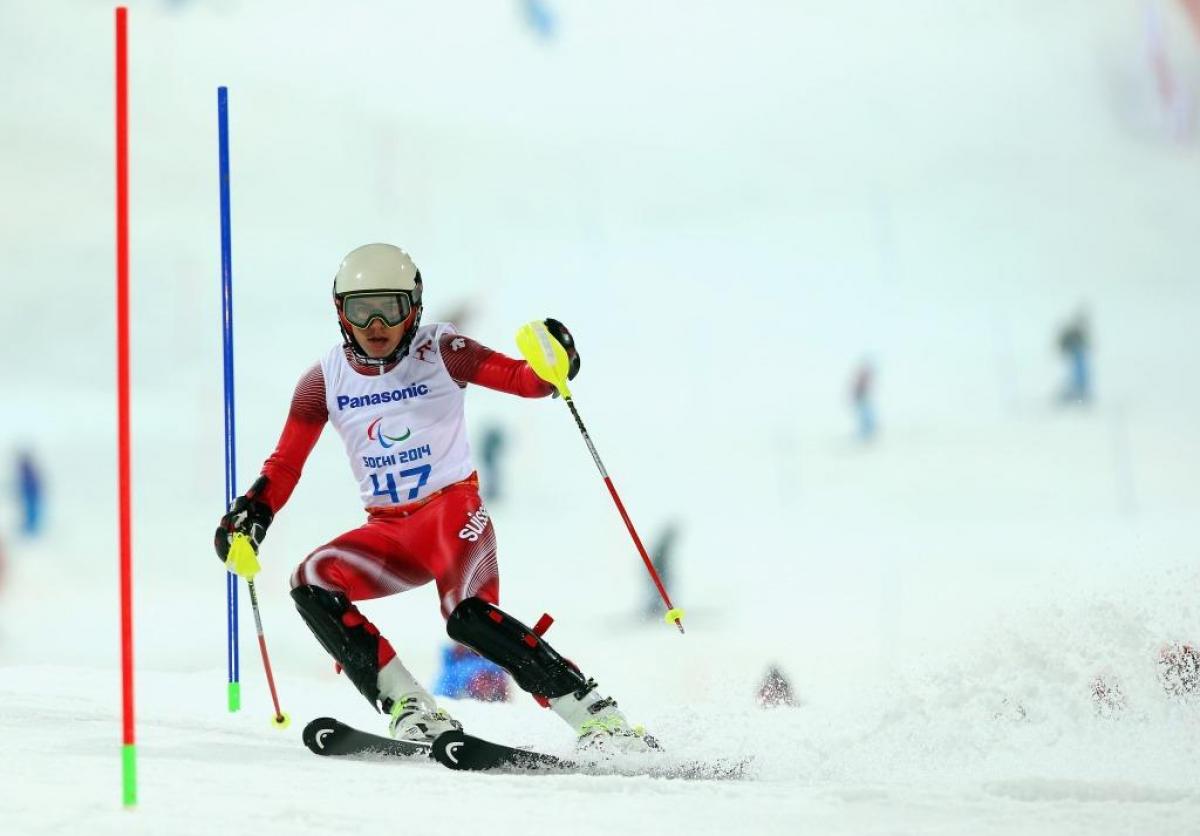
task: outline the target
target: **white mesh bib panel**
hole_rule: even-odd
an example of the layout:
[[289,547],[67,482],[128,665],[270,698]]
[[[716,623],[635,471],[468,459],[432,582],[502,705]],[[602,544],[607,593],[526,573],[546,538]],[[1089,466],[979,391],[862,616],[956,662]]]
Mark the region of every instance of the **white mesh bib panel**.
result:
[[443,487],[466,478],[473,470],[465,426],[464,391],[448,374],[438,348],[440,335],[454,331],[447,323],[434,323],[420,327],[408,353],[389,373],[364,375],[352,368],[341,345],[333,347],[321,361],[330,423],[341,436],[365,506],[391,506],[412,503]]

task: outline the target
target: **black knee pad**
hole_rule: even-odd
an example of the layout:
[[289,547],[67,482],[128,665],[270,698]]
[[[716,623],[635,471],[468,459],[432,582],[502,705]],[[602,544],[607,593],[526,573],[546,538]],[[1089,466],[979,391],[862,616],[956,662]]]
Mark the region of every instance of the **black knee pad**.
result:
[[496,607],[475,596],[464,600],[456,607],[447,620],[447,633],[453,640],[469,647],[509,672],[520,688],[533,694],[553,698],[587,688],[587,682],[578,669],[529,628]]
[[380,638],[352,604],[344,593],[331,591],[311,585],[301,585],[292,589],[291,594],[301,615],[319,641],[369,702],[378,709],[378,654]]

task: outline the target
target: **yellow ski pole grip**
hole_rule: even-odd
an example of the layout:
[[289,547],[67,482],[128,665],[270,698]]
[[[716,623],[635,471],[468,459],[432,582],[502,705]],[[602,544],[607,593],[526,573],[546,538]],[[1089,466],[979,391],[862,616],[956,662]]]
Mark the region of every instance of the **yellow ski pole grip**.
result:
[[570,360],[565,349],[550,333],[543,321],[533,321],[521,327],[516,334],[516,342],[519,350],[526,361],[539,377],[555,386],[562,398],[570,398],[571,394],[567,383],[570,364]]
[[252,578],[259,572],[261,567],[252,543],[247,535],[243,533],[235,533],[232,539],[225,563],[228,570],[240,576],[248,579]]

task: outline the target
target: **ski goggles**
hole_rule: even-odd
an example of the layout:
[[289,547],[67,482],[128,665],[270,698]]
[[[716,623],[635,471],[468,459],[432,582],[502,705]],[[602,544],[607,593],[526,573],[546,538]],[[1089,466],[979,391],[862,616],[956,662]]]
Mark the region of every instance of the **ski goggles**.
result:
[[376,293],[348,295],[342,299],[342,312],[348,322],[356,327],[366,328],[373,319],[380,319],[388,326],[396,326],[404,322],[411,312],[413,304],[411,297],[407,292],[391,293]]

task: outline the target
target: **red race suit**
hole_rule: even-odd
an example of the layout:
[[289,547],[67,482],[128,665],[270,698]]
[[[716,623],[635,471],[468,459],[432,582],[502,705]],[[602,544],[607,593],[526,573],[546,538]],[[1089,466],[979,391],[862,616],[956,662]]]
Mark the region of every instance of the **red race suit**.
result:
[[[326,423],[333,421],[342,435],[367,499],[367,522],[315,549],[298,565],[291,578],[291,586],[312,585],[343,593],[352,601],[383,597],[435,581],[444,619],[462,599],[473,596],[498,605],[499,581],[494,525],[482,503],[464,439],[446,440],[448,423],[462,436],[461,392],[469,383],[524,397],[546,397],[554,387],[538,377],[526,362],[500,354],[440,324],[421,327],[409,353],[396,364],[383,369],[358,364],[348,350],[340,346],[304,374],[295,389],[285,426],[276,447],[261,469],[269,484],[259,497],[276,513],[286,504]],[[439,441],[454,447],[455,469],[441,471],[456,475],[466,467],[468,476],[437,486],[437,470],[427,492],[422,486],[429,473],[395,482],[387,469],[397,470],[396,457],[437,456]],[[365,434],[345,426],[351,417],[366,426]],[[389,645],[381,648],[380,665],[395,655]],[[368,449],[379,455],[359,455],[356,446],[376,444]],[[384,394],[369,394],[377,378]],[[402,426],[408,431],[399,435],[386,435]],[[346,617],[363,618],[354,608]],[[351,389],[359,394],[352,398],[341,391]]]

